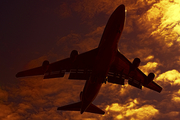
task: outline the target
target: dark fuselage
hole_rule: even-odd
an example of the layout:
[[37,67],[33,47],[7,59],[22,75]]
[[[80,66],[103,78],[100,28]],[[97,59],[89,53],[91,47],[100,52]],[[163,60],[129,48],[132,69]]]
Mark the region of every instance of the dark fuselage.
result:
[[120,5],[113,13],[109,19],[107,24],[104,30],[98,49],[99,50],[95,60],[95,65],[94,63],[92,74],[89,80],[86,81],[83,92],[81,100],[82,100],[81,110],[81,113],[83,113],[93,101],[96,97],[100,89],[102,84],[105,80],[110,68],[110,67],[114,60],[118,49],[118,45],[119,39],[121,35],[123,29],[125,18],[125,7],[124,5]]

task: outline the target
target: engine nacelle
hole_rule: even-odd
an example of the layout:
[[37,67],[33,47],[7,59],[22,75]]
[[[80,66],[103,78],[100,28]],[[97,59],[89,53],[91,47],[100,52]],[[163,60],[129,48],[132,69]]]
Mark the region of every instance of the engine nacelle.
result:
[[129,74],[132,70],[133,71],[137,68],[139,67],[140,63],[141,62],[139,58],[135,58],[132,63],[129,70]]
[[80,99],[82,102],[82,96],[83,92],[81,90],[80,95]]
[[151,82],[152,82],[155,76],[155,74],[153,73],[149,73],[149,76],[148,74],[147,78],[145,82],[147,85]]
[[140,63],[141,62],[139,58],[135,58],[132,63],[132,64],[134,68],[134,69],[139,67]]
[[45,60],[42,65],[44,72],[46,72],[48,70],[49,66],[49,61]]
[[76,59],[78,55],[78,51],[77,50],[73,50],[70,55],[70,59],[72,59],[72,61],[76,60]]

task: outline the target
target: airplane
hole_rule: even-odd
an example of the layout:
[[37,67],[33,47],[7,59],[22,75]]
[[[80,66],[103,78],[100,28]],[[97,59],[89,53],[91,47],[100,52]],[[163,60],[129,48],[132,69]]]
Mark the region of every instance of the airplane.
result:
[[121,3],[112,14],[109,19],[105,28],[100,42],[98,47],[85,53],[79,54],[77,50],[72,50],[70,57],[50,64],[49,61],[45,60],[42,65],[42,66],[23,71],[16,74],[16,77],[32,76],[37,75],[44,75],[44,79],[64,77],[65,72],[70,72],[68,79],[77,80],[86,80],[86,82],[83,91],[80,92],[80,100],[79,102],[57,108],[57,110],[74,111],[80,111],[81,114],[85,112],[100,114],[104,114],[105,112],[93,104],[92,103],[96,97],[103,83],[109,82],[115,84],[124,85],[124,81],[128,79],[128,84],[140,89],[142,89],[142,86],[149,88],[160,93],[163,88],[153,81],[155,74],[150,72],[148,76],[143,73],[138,67],[141,62],[139,58],[135,58],[132,63],[123,55],[120,52],[118,48],[118,43],[123,30],[125,19],[125,6]]

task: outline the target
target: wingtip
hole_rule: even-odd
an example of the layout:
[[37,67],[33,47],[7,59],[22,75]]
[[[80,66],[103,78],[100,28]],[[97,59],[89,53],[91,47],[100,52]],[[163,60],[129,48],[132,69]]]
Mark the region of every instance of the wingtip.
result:
[[16,75],[17,78],[20,77],[20,73],[19,71]]
[[17,78],[25,76],[24,75],[24,73],[22,72],[18,72],[16,75]]
[[157,92],[161,93],[162,89],[162,88]]

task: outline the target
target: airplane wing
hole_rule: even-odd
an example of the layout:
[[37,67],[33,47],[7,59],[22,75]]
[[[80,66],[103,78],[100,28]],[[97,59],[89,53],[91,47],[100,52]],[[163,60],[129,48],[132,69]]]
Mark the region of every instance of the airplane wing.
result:
[[49,63],[48,61],[44,61],[42,66],[27,70],[17,73],[16,76],[17,77],[33,76],[38,75],[44,75],[44,79],[52,78],[63,77],[65,73],[66,72],[70,72],[69,79],[87,80],[89,77],[91,73],[93,64],[98,51],[98,48],[92,50],[78,55],[75,60],[70,57],[50,64]]
[[[140,89],[142,89],[142,85],[143,86],[158,92],[161,92],[162,88],[156,83],[153,81],[154,75],[155,74],[151,73],[147,76],[139,69],[138,68],[134,69],[132,69],[132,65],[133,65],[129,60],[118,51],[114,62],[112,65],[108,74],[108,82],[118,84],[124,85],[124,79],[128,79],[128,84],[129,84]],[[153,77],[149,82],[149,77],[150,79],[152,75]]]

